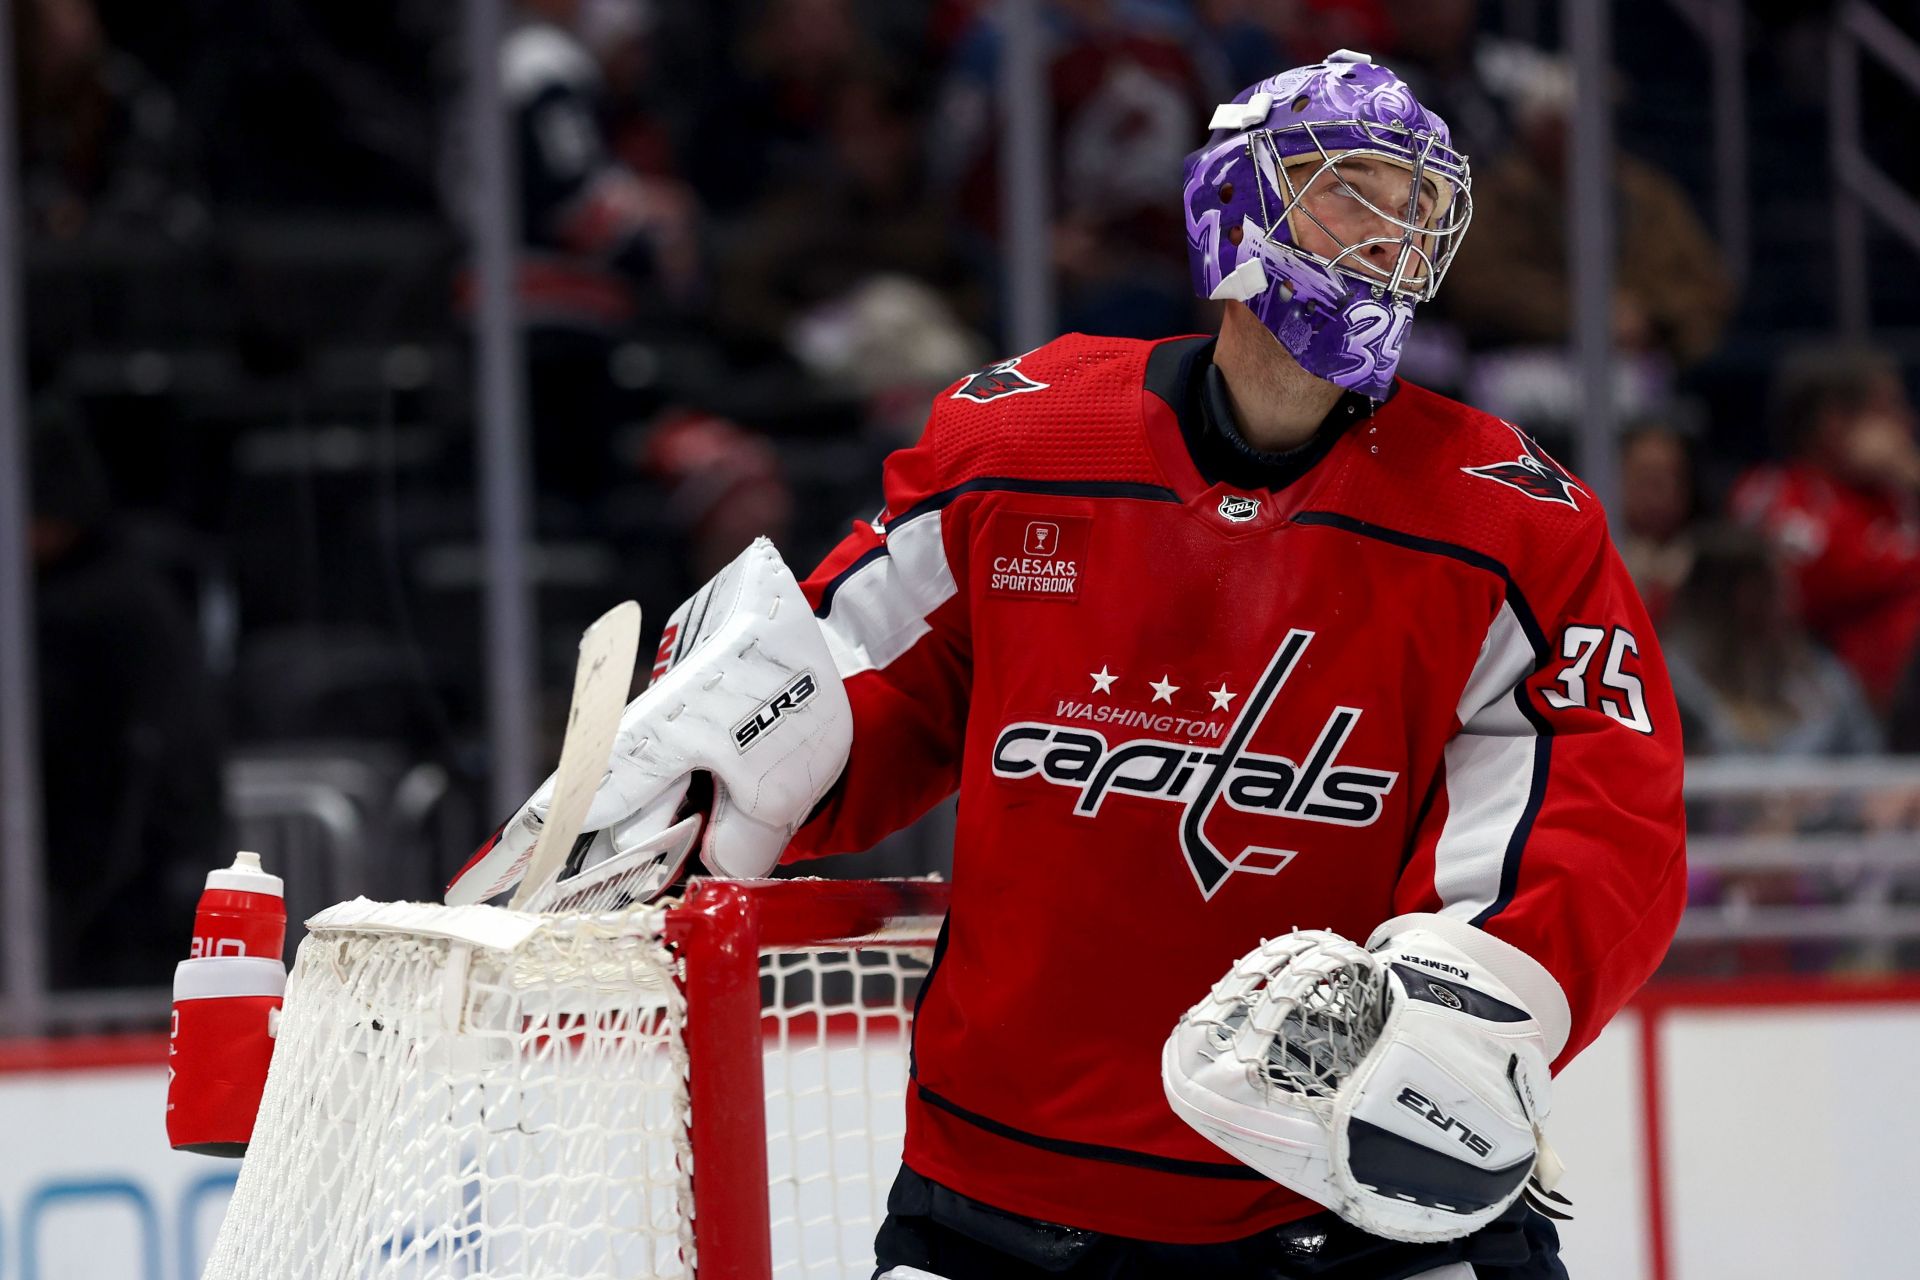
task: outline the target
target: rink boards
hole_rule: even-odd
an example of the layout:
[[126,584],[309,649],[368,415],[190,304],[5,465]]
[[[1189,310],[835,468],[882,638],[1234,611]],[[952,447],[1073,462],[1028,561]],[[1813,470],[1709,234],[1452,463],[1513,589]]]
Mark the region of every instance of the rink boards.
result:
[[[1560,1079],[1550,1131],[1569,1171],[1561,1189],[1574,1200],[1578,1218],[1562,1229],[1575,1280],[1760,1280],[1811,1275],[1898,1275],[1911,1266],[1906,1185],[1913,1151],[1920,1150],[1920,1099],[1910,1085],[1912,1064],[1920,1060],[1920,982],[1873,986],[1724,984],[1703,990],[1676,989],[1625,1014]],[[210,1248],[235,1175],[233,1163],[169,1152],[163,1136],[164,1040],[146,1037],[65,1047],[0,1046],[0,1280],[189,1280]],[[899,1142],[897,1121],[886,1121],[860,1152],[824,1139],[827,1105],[849,1115],[866,1112],[862,1081],[895,1076],[902,1064],[840,1050],[768,1065],[806,1077],[828,1072],[833,1089],[769,1117],[770,1126],[803,1136],[797,1161],[774,1154],[775,1248],[783,1276],[823,1275],[793,1262],[802,1237],[811,1256],[834,1234],[857,1245],[869,1225],[831,1226],[829,1217],[880,1213]]]

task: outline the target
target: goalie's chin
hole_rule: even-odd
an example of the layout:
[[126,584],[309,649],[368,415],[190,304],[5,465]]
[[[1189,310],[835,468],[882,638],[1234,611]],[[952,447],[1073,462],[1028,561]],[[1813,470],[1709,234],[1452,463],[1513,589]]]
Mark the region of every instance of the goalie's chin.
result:
[[1216,1055],[1208,1047],[1209,1028],[1183,1020],[1163,1048],[1161,1071],[1164,1092],[1172,1109],[1190,1127],[1244,1164],[1311,1200],[1325,1195],[1331,1173],[1325,1123],[1302,1108],[1290,1107],[1261,1097],[1245,1063],[1230,1054]]

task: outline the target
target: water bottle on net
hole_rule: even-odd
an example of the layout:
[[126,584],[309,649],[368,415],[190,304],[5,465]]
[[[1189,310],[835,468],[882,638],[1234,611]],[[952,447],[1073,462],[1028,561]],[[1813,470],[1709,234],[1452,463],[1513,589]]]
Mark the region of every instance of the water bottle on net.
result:
[[283,880],[264,871],[259,853],[239,851],[231,867],[210,871],[197,907],[189,958],[195,959],[235,956],[262,956],[282,960],[286,923]]
[[286,924],[283,882],[263,869],[258,853],[241,851],[231,866],[210,872],[195,917],[190,957],[176,967],[169,1048],[169,1079],[166,1115],[169,1140],[175,1148],[216,1155],[244,1155],[267,1076],[286,977],[282,956]]

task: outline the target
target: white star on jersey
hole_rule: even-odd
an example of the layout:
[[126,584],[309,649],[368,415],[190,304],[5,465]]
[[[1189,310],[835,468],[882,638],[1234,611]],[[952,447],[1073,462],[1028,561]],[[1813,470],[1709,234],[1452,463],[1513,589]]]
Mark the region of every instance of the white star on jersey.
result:
[[1105,663],[1099,672],[1089,673],[1094,685],[1092,692],[1099,693],[1110,692],[1111,687],[1117,677],[1109,672],[1107,667]]
[[1169,683],[1168,676],[1164,674],[1160,682],[1149,682],[1151,687],[1155,690],[1153,701],[1171,703],[1172,694],[1178,691],[1178,687]]
[[1223,682],[1222,686],[1216,690],[1208,691],[1209,695],[1213,700],[1213,709],[1229,709],[1232,699],[1237,695],[1227,690]]

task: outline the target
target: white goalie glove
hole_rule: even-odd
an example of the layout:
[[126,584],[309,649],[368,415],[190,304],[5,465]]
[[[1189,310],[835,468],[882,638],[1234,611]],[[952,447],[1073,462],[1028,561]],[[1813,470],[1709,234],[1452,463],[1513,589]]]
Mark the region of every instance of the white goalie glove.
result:
[[[649,900],[673,881],[698,840],[706,867],[717,875],[747,878],[768,875],[789,839],[841,774],[852,742],[852,711],[823,633],[793,575],[770,542],[761,537],[674,613],[663,636],[660,658],[666,667],[624,711],[606,775],[597,789],[582,829],[588,833],[560,880],[537,888],[528,908],[590,910]],[[517,885],[547,815],[555,781],[551,776],[451,882],[445,899],[452,904],[483,902]],[[680,814],[698,774],[711,779],[713,793],[705,821]]]
[[1163,1049],[1162,1080],[1170,1105],[1185,1122],[1238,1159],[1373,1235],[1409,1242],[1434,1242],[1465,1236],[1490,1223],[1521,1195],[1532,1173],[1549,1192],[1559,1168],[1540,1131],[1549,1109],[1549,1064],[1564,1046],[1571,1022],[1564,994],[1546,969],[1522,951],[1456,919],[1422,914],[1397,917],[1376,930],[1366,950],[1330,931],[1298,931],[1266,942],[1242,959],[1178,1024]]

